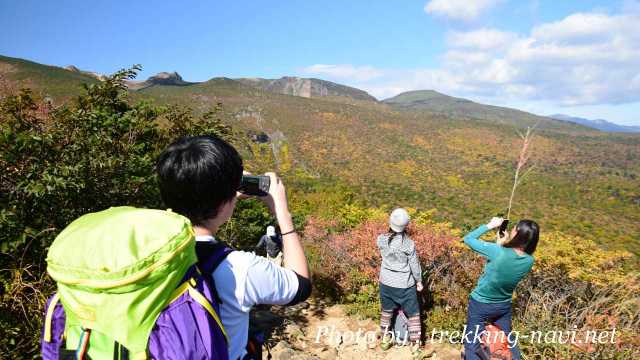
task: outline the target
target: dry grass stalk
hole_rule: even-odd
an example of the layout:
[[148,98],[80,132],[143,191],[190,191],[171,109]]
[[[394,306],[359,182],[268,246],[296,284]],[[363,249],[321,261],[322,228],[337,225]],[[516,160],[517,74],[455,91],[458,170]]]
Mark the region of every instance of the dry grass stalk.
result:
[[517,132],[523,141],[515,171],[513,184],[508,206],[507,217],[505,218],[509,219],[517,187],[522,181],[531,171],[534,167],[532,166],[526,167],[531,155],[531,146],[535,129],[537,125],[531,127],[527,127],[526,133]]

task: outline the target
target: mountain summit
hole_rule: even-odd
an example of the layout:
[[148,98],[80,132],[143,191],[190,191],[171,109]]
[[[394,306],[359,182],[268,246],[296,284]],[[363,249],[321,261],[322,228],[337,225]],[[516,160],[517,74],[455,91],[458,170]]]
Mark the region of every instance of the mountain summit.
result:
[[147,81],[148,83],[156,85],[185,85],[189,83],[185,81],[178,73],[174,71],[175,72],[161,72],[155,75],[148,78]]
[[[144,81],[127,81],[127,86],[132,90],[139,90],[154,85],[158,85],[181,86],[190,84],[190,82],[186,82],[176,71],[172,72],[160,72]],[[65,70],[90,76],[98,80],[103,81],[107,78],[105,75],[94,72],[82,70],[72,64],[64,68]]]
[[177,86],[182,86],[191,84],[190,82],[184,81],[182,77],[178,73],[174,71],[175,72],[161,72],[155,75],[150,77],[144,81],[127,81],[127,85],[130,89],[134,90],[138,90],[152,86],[156,85]]
[[244,78],[234,79],[244,84],[259,88],[266,91],[283,94],[309,98],[324,97],[344,97],[358,100],[373,101],[377,101],[373,96],[362,90],[324,80],[313,78],[287,77],[276,79],[250,78]]
[[571,123],[537,115],[523,111],[515,109],[478,103],[470,100],[446,95],[433,90],[416,90],[402,93],[394,97],[381,101],[399,110],[420,111],[436,113],[458,118],[477,119],[493,121],[504,124],[519,126],[529,126],[550,127],[568,129],[580,129],[581,127]]

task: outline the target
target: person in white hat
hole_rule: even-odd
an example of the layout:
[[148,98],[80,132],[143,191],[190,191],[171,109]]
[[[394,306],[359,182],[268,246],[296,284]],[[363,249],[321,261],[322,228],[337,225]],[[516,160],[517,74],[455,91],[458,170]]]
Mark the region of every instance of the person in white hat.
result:
[[266,249],[267,259],[276,265],[281,266],[282,264],[282,239],[280,235],[276,233],[276,230],[274,226],[268,226],[266,229],[266,234],[262,236],[259,242],[254,249],[257,251],[263,247]]
[[[383,335],[388,334],[394,312],[400,308],[408,319],[409,340],[418,346],[421,337],[420,312],[417,295],[417,291],[422,291],[423,287],[422,280],[422,273],[414,242],[409,237],[406,230],[411,218],[405,209],[397,208],[391,214],[389,220],[390,232],[379,235],[377,239],[377,245],[380,251],[382,260],[379,279],[381,307],[381,328]],[[385,336],[383,336],[382,347],[387,349],[390,345]]]

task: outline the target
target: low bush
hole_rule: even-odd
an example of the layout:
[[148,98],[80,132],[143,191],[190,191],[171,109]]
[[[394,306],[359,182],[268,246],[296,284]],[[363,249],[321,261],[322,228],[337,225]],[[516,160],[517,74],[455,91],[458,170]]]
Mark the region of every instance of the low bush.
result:
[[[633,259],[629,253],[600,250],[593,242],[556,233],[542,235],[533,271],[518,286],[514,300],[514,329],[524,334],[540,331],[544,333],[551,330],[572,331],[584,335],[587,330],[616,330],[616,344],[550,344],[522,341],[521,346],[524,353],[533,358],[638,358],[640,353],[638,332],[640,328],[640,286],[637,275],[624,273],[625,261]],[[460,331],[465,323],[468,297],[482,271],[483,260],[462,243],[460,233],[447,224],[434,222],[430,213],[413,211],[414,220],[410,229],[411,238],[415,241],[424,273],[425,291],[420,295],[423,306],[423,324],[429,335],[432,329],[454,331]],[[313,271],[322,279],[332,279],[337,301],[345,303],[353,314],[374,318],[379,317],[378,280],[380,257],[375,241],[379,234],[387,232],[388,226],[385,218],[369,219],[348,230],[334,233],[326,229],[335,229],[336,223],[311,218],[307,223],[304,239],[315,255],[312,260]]]
[[[238,140],[217,116],[219,108],[196,117],[188,108],[156,106],[145,102],[132,103],[128,98],[124,81],[134,77],[138,67],[117,73],[102,82],[85,86],[83,93],[69,104],[56,108],[38,99],[27,89],[3,99],[0,106],[0,358],[36,358],[44,300],[55,290],[46,273],[45,257],[49,246],[57,234],[74,219],[86,213],[103,210],[111,206],[128,205],[155,208],[162,207],[154,173],[156,159],[160,151],[180,136],[196,134],[215,134],[233,142]],[[250,202],[240,207],[233,224],[225,228],[230,240],[239,243],[239,239],[254,238],[267,223],[264,206]]]

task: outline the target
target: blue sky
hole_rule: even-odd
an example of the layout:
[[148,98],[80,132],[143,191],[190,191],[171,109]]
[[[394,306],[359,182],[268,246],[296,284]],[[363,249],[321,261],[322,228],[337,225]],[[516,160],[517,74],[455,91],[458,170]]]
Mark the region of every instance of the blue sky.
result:
[[601,1],[424,0],[420,1],[135,1],[18,1],[0,0],[0,22],[5,30],[0,35],[0,54],[61,66],[72,65],[105,74],[138,62],[143,65],[142,78],[164,71],[177,71],[188,81],[202,81],[216,76],[239,77],[278,77],[286,75],[311,76],[359,87],[379,98],[389,97],[403,91],[427,88],[491,104],[511,106],[541,114],[563,113],[590,118],[604,118],[618,123],[640,125],[640,34],[640,6],[639,0]]

